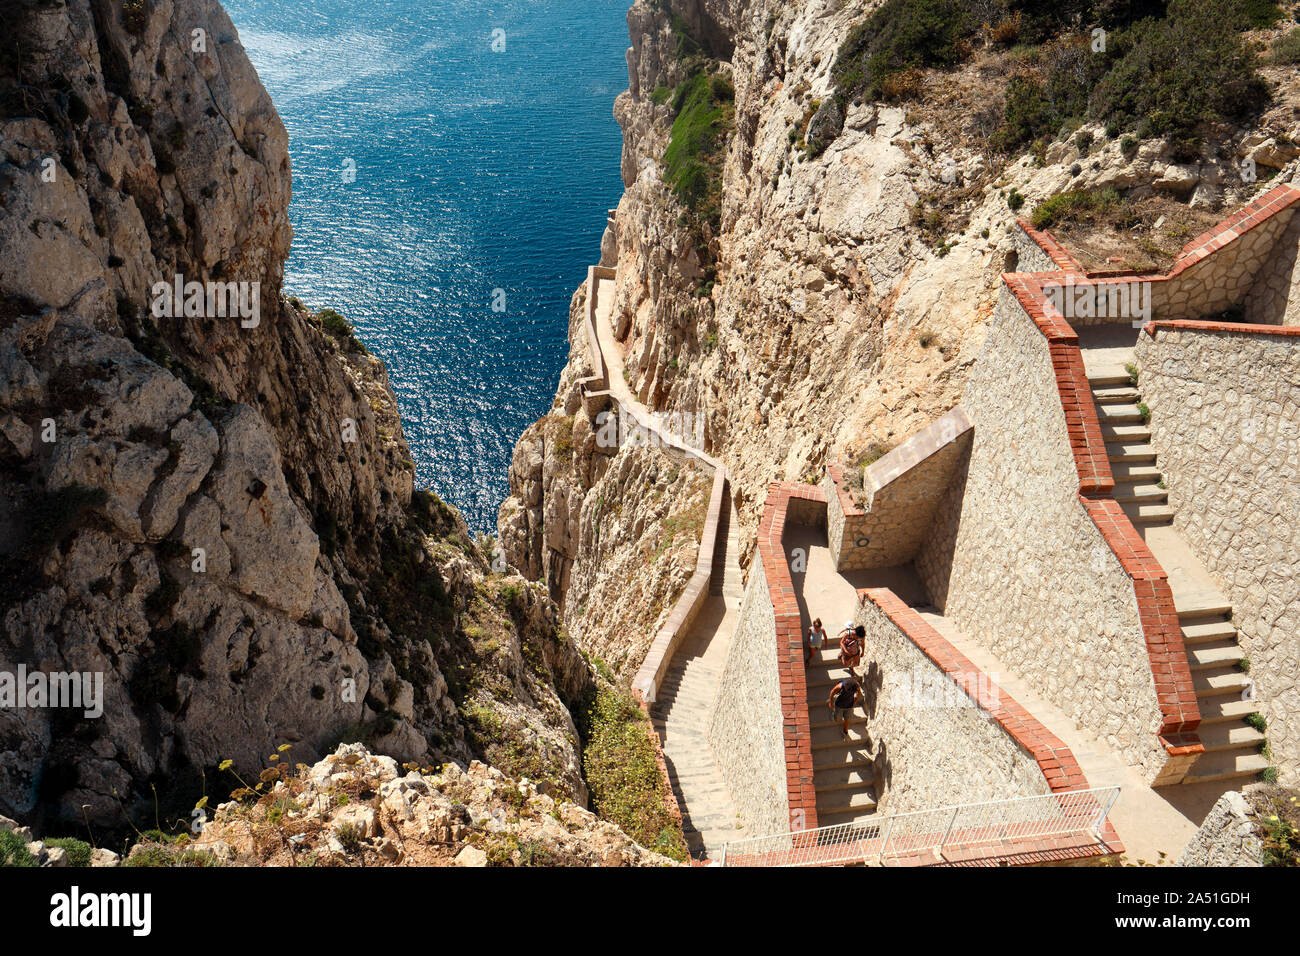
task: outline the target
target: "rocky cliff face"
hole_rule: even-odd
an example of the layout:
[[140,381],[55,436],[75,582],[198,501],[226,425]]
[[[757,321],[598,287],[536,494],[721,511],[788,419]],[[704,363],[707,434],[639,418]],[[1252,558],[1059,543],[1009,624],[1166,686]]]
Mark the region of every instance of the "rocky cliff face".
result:
[[[881,3],[864,0],[638,0],[629,12],[629,88],[614,105],[625,136],[621,167],[626,191],[601,246],[601,264],[617,268],[613,325],[624,344],[629,382],[649,408],[698,416],[708,451],[727,465],[744,541],[752,542],[770,480],[820,481],[827,462],[856,461],[899,442],[955,405],[982,345],[1002,272],[1014,267],[1013,219],[1061,190],[1117,187],[1156,205],[1149,221],[1211,220],[1258,188],[1239,173],[1243,158],[1256,163],[1261,179],[1294,162],[1294,70],[1264,70],[1279,85],[1273,106],[1253,129],[1219,129],[1207,138],[1198,157],[1183,156],[1159,138],[1128,143],[1094,124],[1045,144],[1036,154],[1000,157],[986,146],[1014,66],[997,51],[978,52],[956,71],[925,73],[920,94],[898,103],[852,102],[838,115],[831,72],[844,39]],[[539,426],[522,437],[499,527],[508,556],[533,575],[546,575],[561,598],[566,583],[601,578],[605,542],[618,531],[602,527],[599,548],[587,517],[595,493],[550,451]],[[707,73],[735,89],[721,146],[712,161],[720,182],[714,219],[687,213],[666,178],[679,92],[692,57],[708,59]],[[575,414],[578,379],[589,371],[585,337],[573,322],[571,358],[557,394],[557,406]],[[570,593],[563,614],[574,635],[606,634],[606,625]],[[635,487],[617,485],[620,497],[623,528],[646,510]],[[625,591],[622,618],[641,602],[634,585]],[[1176,250],[1188,237],[1170,232],[1158,238]]]
[[[216,0],[17,0],[7,4],[0,50],[0,566],[0,670],[103,674],[103,712],[8,706],[0,710],[0,812],[40,825],[89,819],[95,826],[123,827],[137,800],[196,800],[202,772],[227,759],[253,772],[283,742],[310,760],[340,740],[361,740],[402,760],[484,758],[584,802],[577,737],[567,707],[586,694],[591,676],[543,592],[493,569],[458,514],[412,484],[413,469],[384,369],[332,314],[325,319],[281,297],[282,268],[290,244],[287,134]],[[242,283],[225,311],[201,295],[167,317],[158,289],[177,283]]]

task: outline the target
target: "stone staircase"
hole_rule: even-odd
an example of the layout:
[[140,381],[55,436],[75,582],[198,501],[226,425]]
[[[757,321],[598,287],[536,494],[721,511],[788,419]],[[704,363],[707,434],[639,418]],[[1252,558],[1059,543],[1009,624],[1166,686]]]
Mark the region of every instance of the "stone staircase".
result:
[[1182,782],[1189,784],[1256,776],[1269,763],[1258,751],[1265,737],[1244,720],[1258,708],[1253,700],[1247,699],[1254,686],[1240,665],[1245,658],[1232,619],[1232,607],[1212,585],[1207,586],[1208,575],[1172,527],[1173,513],[1142,410],[1140,390],[1122,365],[1090,366],[1088,376],[1115,482],[1115,498],[1168,572],[1202,718],[1199,734],[1206,751]]
[[716,699],[743,593],[743,581],[738,561],[739,544],[731,501],[727,497],[720,516],[709,595],[674,657],[651,708],[651,720],[662,742],[673,790],[683,815],[683,828],[694,859],[717,859],[725,843],[746,836],[737,815],[732,798],[717,767],[707,735],[711,709]]
[[[859,708],[850,722],[849,739],[841,737],[842,722],[834,719],[826,704],[832,686],[849,673],[838,661],[838,638],[830,637],[822,651],[814,656],[806,668],[807,700],[813,750],[814,778],[819,826],[859,822],[876,811],[876,787],[873,756],[874,746],[867,733],[866,720]],[[836,630],[843,622],[827,622],[828,631]]]

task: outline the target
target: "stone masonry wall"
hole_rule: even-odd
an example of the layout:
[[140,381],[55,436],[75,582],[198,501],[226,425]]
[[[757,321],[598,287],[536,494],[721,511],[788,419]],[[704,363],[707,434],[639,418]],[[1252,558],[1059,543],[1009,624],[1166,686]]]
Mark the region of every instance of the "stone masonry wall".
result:
[[1007,288],[1003,288],[985,348],[961,403],[974,424],[974,440],[966,473],[956,476],[935,518],[933,534],[914,562],[933,600],[958,627],[997,654],[1016,673],[1038,679],[1045,696],[1082,725],[1095,732],[1152,780],[1166,760],[1156,735],[1162,721],[1133,582],[1079,501],[1079,481],[1047,340]]
[[1292,215],[1266,262],[1257,274],[1255,284],[1246,299],[1245,318],[1248,323],[1300,325],[1300,226],[1300,215]]
[[869,703],[869,734],[883,756],[877,757],[877,780],[883,784],[883,793],[878,793],[880,812],[897,813],[990,800],[1046,794],[1052,792],[1035,758],[1007,734],[984,707],[995,705],[998,692],[995,684],[990,694],[979,672],[970,673],[968,686],[976,694],[974,699],[921,650],[878,606],[864,601],[855,618],[867,628]]
[[934,422],[865,469],[864,485],[865,507],[858,508],[844,489],[843,472],[837,467],[829,468],[823,485],[828,501],[830,544],[838,571],[888,567],[910,562],[928,536],[936,508],[970,448],[971,423],[959,407]]
[[709,717],[708,736],[717,766],[729,788],[744,823],[753,837],[788,832],[790,816],[788,802],[783,720],[777,664],[776,619],[761,558],[756,556],[719,687],[721,696],[715,701]]
[[1154,338],[1142,334],[1137,347],[1142,393],[1151,410],[1152,441],[1166,480],[1177,529],[1213,574],[1234,606],[1234,616],[1251,668],[1273,758],[1287,783],[1300,777],[1300,335],[1250,334],[1232,326],[1201,330],[1156,325]]
[[1263,848],[1251,816],[1251,808],[1241,792],[1231,791],[1221,796],[1205,819],[1177,862],[1178,867],[1255,867],[1263,865]]

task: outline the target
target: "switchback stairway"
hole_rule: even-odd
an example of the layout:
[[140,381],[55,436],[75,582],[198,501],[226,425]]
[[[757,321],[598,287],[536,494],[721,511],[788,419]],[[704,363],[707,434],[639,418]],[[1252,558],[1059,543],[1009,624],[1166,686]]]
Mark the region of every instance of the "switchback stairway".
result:
[[1132,361],[1115,363],[1127,355],[1110,348],[1090,354],[1086,346],[1083,350],[1089,381],[1115,481],[1115,497],[1167,573],[1184,639],[1202,721],[1199,732],[1205,750],[1183,782],[1189,784],[1254,777],[1269,764],[1259,751],[1265,737],[1245,720],[1257,709],[1253,699],[1253,685],[1243,667],[1244,656],[1232,619],[1232,607],[1173,526],[1173,512],[1155,451]]

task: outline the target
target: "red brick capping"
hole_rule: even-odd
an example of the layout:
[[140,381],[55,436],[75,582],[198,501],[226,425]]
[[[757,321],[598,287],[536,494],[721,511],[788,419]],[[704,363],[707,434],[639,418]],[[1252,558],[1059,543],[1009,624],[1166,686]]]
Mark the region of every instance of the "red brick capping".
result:
[[859,600],[864,606],[869,602],[881,610],[921,651],[962,689],[976,706],[984,707],[974,689],[984,683],[996,701],[995,709],[986,711],[1023,749],[1033,756],[1052,792],[1087,789],[1089,784],[1070,749],[931,626],[913,609],[887,587],[858,590]]
[[758,532],[757,544],[775,616],[777,661],[783,725],[789,813],[792,821],[799,820],[804,830],[818,827],[815,793],[810,719],[808,713],[801,617],[784,549],[783,538],[788,507],[792,499],[826,503],[826,496],[819,487],[791,482],[773,482],[769,488]]
[[1300,200],[1300,190],[1286,183],[1276,185],[1203,234],[1190,241],[1183,249],[1168,275],[1175,276],[1203,260],[1214,252],[1253,229]]
[[1027,218],[1017,218],[1016,222],[1029,238],[1043,250],[1062,271],[1078,275],[1086,274],[1083,265],[1066,250],[1064,246],[1048,231],[1036,229]]
[[1285,326],[1193,320],[1157,320],[1144,324],[1143,331],[1155,339],[1159,331],[1199,331],[1203,332],[1262,335],[1285,337],[1300,337],[1300,326]]
[[1147,274],[1128,271],[1086,271],[1083,267],[1049,231],[1036,229],[1024,218],[1017,219],[1017,223],[1023,230],[1060,268],[1063,273],[1098,279],[1132,277],[1160,280],[1174,278],[1199,263],[1212,254],[1300,200],[1300,189],[1283,182],[1271,188],[1221,222],[1188,243],[1180,252],[1172,268],[1166,273]]

